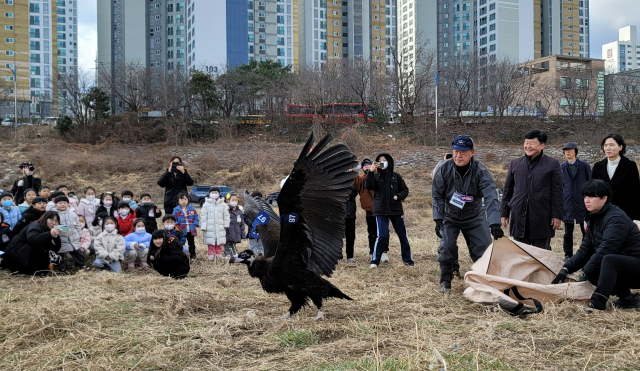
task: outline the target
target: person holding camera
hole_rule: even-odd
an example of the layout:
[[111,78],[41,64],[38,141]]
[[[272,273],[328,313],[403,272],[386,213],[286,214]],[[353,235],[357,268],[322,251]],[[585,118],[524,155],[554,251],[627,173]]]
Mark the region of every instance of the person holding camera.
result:
[[373,214],[376,218],[377,228],[377,238],[374,247],[370,268],[377,268],[380,263],[383,251],[388,250],[389,240],[389,223],[391,222],[400,241],[401,247],[401,253],[403,261],[406,266],[413,266],[414,264],[404,222],[402,201],[408,196],[409,192],[408,188],[400,175],[394,171],[394,161],[390,154],[383,153],[378,155],[365,179],[365,188],[374,192],[373,203]]
[[25,190],[30,189],[34,189],[37,195],[41,188],[41,179],[34,176],[35,166],[30,162],[24,162],[19,167],[23,175],[22,178],[15,181],[11,189],[11,193],[15,196],[15,204],[20,205],[24,200],[25,194]]
[[433,210],[433,216],[436,223],[435,233],[441,239],[437,259],[440,264],[440,293],[450,293],[452,279],[455,273],[459,277],[458,251],[457,240],[461,231],[465,239],[471,257],[474,263],[480,258],[491,243],[490,231],[495,239],[503,237],[503,232],[500,226],[500,215],[495,183],[489,171],[474,158],[474,141],[468,136],[458,136],[452,143],[453,156],[451,161],[444,161],[435,173],[432,186]]
[[179,156],[172,156],[169,167],[165,173],[160,178],[157,182],[158,186],[165,188],[165,192],[164,205],[165,215],[168,215],[172,214],[173,210],[177,205],[176,198],[180,192],[184,192],[188,193],[188,187],[193,185],[194,181],[188,173],[188,171],[184,168],[182,160]]

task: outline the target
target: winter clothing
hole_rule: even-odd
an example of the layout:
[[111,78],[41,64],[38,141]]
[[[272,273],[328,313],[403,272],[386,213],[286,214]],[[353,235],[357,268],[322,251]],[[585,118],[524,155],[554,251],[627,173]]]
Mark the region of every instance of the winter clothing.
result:
[[[563,250],[564,252],[565,258],[571,258],[573,255],[573,235],[574,231],[575,223],[564,222]],[[582,234],[583,239],[586,233],[585,226],[585,222],[581,222],[583,223],[578,223],[578,225]]]
[[147,205],[140,203],[135,213],[137,218],[142,218],[145,224],[145,228],[148,233],[152,233],[158,229],[157,222],[157,218],[160,218],[162,216],[162,212],[160,210],[156,205],[152,203]]
[[603,257],[600,270],[599,276],[593,278],[588,276],[589,281],[593,284],[597,286],[591,298],[591,305],[596,309],[605,310],[608,299],[611,295],[615,295],[619,297],[619,301],[623,298],[628,298],[631,294],[630,289],[640,289],[640,277],[637,273],[640,269],[640,257],[611,254]]
[[371,264],[379,265],[382,254],[385,250],[388,251],[389,239],[389,223],[390,221],[400,241],[401,249],[401,254],[403,262],[408,265],[414,265],[414,264],[404,222],[403,216],[394,215],[394,216],[376,216],[377,228],[377,232],[378,236],[374,248]]
[[226,235],[226,241],[234,243],[240,243],[244,235],[244,230],[245,232],[243,221],[244,218],[243,209],[241,206],[237,206],[235,212],[231,206],[228,207],[229,219],[229,224]]
[[348,198],[345,202],[346,207],[345,224],[345,236],[346,244],[345,248],[347,257],[347,259],[352,259],[354,252],[354,247],[356,235],[356,212],[357,210],[355,198],[357,194],[356,190],[353,186],[349,188],[349,194]]
[[151,266],[161,275],[177,279],[181,279],[186,277],[190,270],[189,259],[183,252],[181,244],[174,238],[170,237],[168,241],[159,247],[154,244],[150,247],[148,261]]
[[[402,201],[408,196],[409,191],[404,181],[400,175],[394,172],[394,162],[392,156],[386,153],[381,153],[376,158],[377,163],[380,157],[384,156],[388,160],[388,165],[387,169],[378,168],[376,173],[369,171],[365,179],[365,188],[374,192],[373,205],[373,212],[374,216],[392,216],[403,215]],[[397,195],[397,200],[393,198]]]
[[60,237],[62,244],[61,248],[59,252],[60,254],[68,252],[75,251],[80,249],[80,243],[82,235],[82,226],[80,225],[78,216],[73,212],[68,209],[64,211],[57,211],[60,219],[60,225],[66,225],[68,229],[67,233],[61,233]]
[[[140,259],[141,262],[146,262],[149,249],[152,243],[152,235],[146,232],[142,233],[132,232],[124,238],[126,247],[125,255],[129,263],[135,262],[135,260]],[[137,248],[133,245],[137,243]]]
[[45,212],[36,210],[34,207],[30,207],[22,213],[21,218],[15,226],[11,232],[11,238],[15,237],[18,234],[31,223],[38,220]]
[[194,182],[186,169],[183,175],[183,173],[176,169],[176,170],[167,171],[161,176],[157,182],[158,186],[165,188],[165,195],[164,202],[165,214],[171,214],[176,205],[175,197],[181,192],[188,192],[188,186],[192,186]]
[[103,229],[101,224],[97,225],[91,225],[89,228],[89,229],[91,236],[92,241],[95,241],[95,238],[102,233]]
[[97,209],[95,214],[97,218],[100,215],[117,217],[118,216],[117,205],[107,208],[107,207],[101,204]]
[[80,202],[78,206],[76,214],[79,216],[84,216],[87,225],[91,225],[96,216],[97,211],[100,206],[100,203],[98,199],[96,199],[92,202],[83,197]]
[[509,218],[510,228],[510,235],[520,242],[529,243],[539,241],[541,247],[543,241],[545,246],[549,246],[549,241],[555,234],[551,223],[553,218],[562,219],[564,215],[564,197],[562,172],[558,161],[546,155],[542,151],[539,155],[532,159],[527,156],[523,156],[514,160],[510,164],[506,179],[500,211],[501,217]]
[[88,228],[83,228],[82,230],[80,246],[84,251],[85,258],[86,257],[88,257],[91,251],[91,246],[92,242],[91,233]]
[[373,212],[373,199],[375,192],[366,188],[365,185],[365,180],[368,172],[362,172],[364,173],[354,178],[353,186],[359,195],[360,197],[360,205],[362,209],[369,212]]
[[612,191],[612,196],[610,202],[620,208],[633,220],[640,220],[640,198],[636,196],[640,186],[640,177],[636,163],[624,156],[620,156],[620,161],[612,178],[610,178],[607,172],[608,159],[607,158],[594,164],[592,174],[592,179],[601,179],[610,184]]
[[111,272],[116,272],[114,273],[120,272],[122,268],[121,267],[120,261],[110,261],[104,260],[98,257],[94,261],[93,265],[94,267],[103,268],[107,266]]
[[96,256],[101,262],[108,263],[116,261],[123,261],[126,248],[125,239],[118,233],[117,229],[111,232],[103,231],[94,241],[94,245]]
[[[581,188],[587,181],[591,179],[591,168],[586,162],[576,159],[572,165],[568,161],[561,164],[563,179],[564,211],[563,221],[571,223],[575,221],[579,223],[583,222],[587,214],[587,210],[584,203],[584,198],[581,192]],[[575,171],[575,175],[571,174]]]
[[44,228],[39,224],[33,223],[21,231],[11,242],[2,256],[2,266],[12,272],[16,272],[31,275],[37,272],[50,270],[49,252],[57,253],[60,249],[61,245],[61,241],[59,237],[52,237],[50,230]]
[[[11,234],[12,232],[9,225],[4,222],[0,224],[0,251],[5,251],[6,248],[9,244],[12,238]],[[2,258],[1,255],[0,258]]]
[[264,254],[264,249],[261,238],[256,239],[252,238],[251,234],[250,233],[252,226],[253,221],[249,218],[245,214],[243,218],[246,225],[248,226],[246,238],[249,240],[249,247],[256,255],[260,254]]
[[352,186],[353,187],[349,187],[349,194],[347,199],[345,202],[346,210],[346,214],[345,218],[348,219],[355,219],[357,210],[356,203],[355,199],[357,195],[357,193],[356,189]]
[[236,243],[229,241],[227,241],[224,245],[224,255],[225,257],[229,257],[237,255]]
[[200,216],[200,227],[203,233],[204,244],[209,245],[223,245],[226,241],[226,228],[229,228],[230,222],[230,217],[228,205],[222,199],[214,200],[206,197]]
[[173,237],[180,242],[181,245],[185,245],[186,239],[183,232],[179,227],[176,227],[172,230],[165,230],[165,231],[169,237]]
[[[376,218],[371,211],[367,211],[366,214],[367,232],[368,236],[369,248],[369,255],[373,255],[374,246],[377,239],[377,225]],[[383,253],[388,252],[388,247],[387,250],[384,250]]]
[[133,222],[135,220],[135,216],[134,212],[130,212],[124,219],[119,215],[117,216],[118,224],[118,231],[123,237],[133,232],[134,229]]
[[213,245],[209,244],[208,246],[208,250],[209,260],[213,260],[213,258],[212,258],[214,255],[219,256],[217,255],[221,256],[223,252],[223,244],[219,245]]
[[22,213],[30,207],[32,206],[25,201],[18,205],[18,210],[19,208],[20,213]]
[[192,205],[188,204],[186,207],[186,214],[180,205],[176,206],[173,210],[173,214],[176,219],[176,224],[179,228],[187,233],[191,232],[191,236],[197,236],[197,229],[200,225],[198,213]]
[[16,204],[21,204],[24,200],[24,191],[31,188],[35,190],[37,195],[41,188],[41,179],[37,178],[32,175],[26,175],[22,178],[14,181],[13,185],[11,189],[11,193],[15,196],[14,200]]
[[8,209],[3,208],[5,207],[0,207],[0,211],[3,215],[3,221],[9,225],[11,230],[14,228],[21,218],[21,213],[18,207],[16,206],[12,206]]

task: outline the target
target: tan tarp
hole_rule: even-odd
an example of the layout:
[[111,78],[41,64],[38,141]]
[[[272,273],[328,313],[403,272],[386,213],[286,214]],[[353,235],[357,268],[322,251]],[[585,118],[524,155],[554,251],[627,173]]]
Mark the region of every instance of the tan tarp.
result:
[[537,311],[535,306],[549,302],[558,302],[568,299],[575,301],[588,302],[595,288],[588,282],[576,282],[575,276],[569,276],[572,282],[563,284],[551,285],[552,280],[563,266],[563,261],[553,252],[511,240],[507,238],[500,238],[490,245],[480,259],[472,266],[472,270],[465,274],[465,281],[469,287],[464,291],[464,297],[471,301],[486,304],[497,304],[502,308],[509,311],[524,313]]

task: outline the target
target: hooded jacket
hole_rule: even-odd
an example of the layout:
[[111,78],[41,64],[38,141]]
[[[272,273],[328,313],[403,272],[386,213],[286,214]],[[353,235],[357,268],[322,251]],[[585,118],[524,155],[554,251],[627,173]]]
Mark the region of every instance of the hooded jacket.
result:
[[149,251],[148,262],[157,272],[163,276],[170,277],[177,279],[182,279],[189,273],[190,269],[189,259],[183,251],[183,249],[179,242],[173,237],[169,237],[168,240],[159,247],[152,244]]
[[200,227],[203,233],[204,243],[206,245],[222,245],[226,243],[226,228],[229,228],[230,220],[229,208],[222,198],[215,200],[210,198],[206,198],[200,216]]
[[44,271],[49,270],[50,261],[49,258],[49,251],[58,252],[61,246],[61,242],[60,237],[52,237],[50,230],[43,228],[39,223],[33,223],[21,231],[11,242],[2,256],[2,266],[13,272],[17,272],[30,275],[40,271]]
[[[150,247],[151,243],[152,235],[146,232],[142,233],[138,233],[135,231],[124,237],[126,248],[126,253],[133,249],[132,244],[138,244],[138,250],[141,251],[145,249]],[[139,244],[143,244],[146,246],[141,248]]]
[[68,228],[66,235],[64,233],[60,235],[62,246],[59,252],[62,253],[74,251],[80,249],[82,233],[82,225],[80,224],[78,216],[74,212],[69,209],[62,211],[58,211],[60,221],[60,225],[66,225]]
[[116,228],[115,230],[111,232],[104,231],[94,239],[94,247],[96,256],[101,259],[107,262],[118,261],[123,261],[126,247],[124,239],[118,232]]
[[11,232],[11,239],[17,235],[25,228],[31,223],[38,220],[46,211],[38,211],[32,206],[23,212],[21,218]]
[[80,202],[76,211],[78,216],[84,216],[87,225],[91,225],[96,215],[97,211],[100,206],[100,202],[99,199],[96,199],[92,202],[83,197]]
[[186,216],[181,206],[177,205],[173,210],[173,214],[176,219],[176,226],[177,226],[186,233],[189,231],[192,236],[197,236],[197,229],[200,225],[199,218],[198,214],[196,210],[191,204],[187,204],[186,211]]
[[[388,167],[385,169],[378,168],[376,172],[369,171],[365,179],[365,188],[374,192],[373,205],[373,216],[398,216],[403,215],[403,210],[402,201],[409,195],[409,190],[401,176],[394,171],[394,161],[390,154],[386,153],[382,153],[377,156],[375,161],[379,162],[380,157],[384,156],[388,162]],[[397,195],[397,200],[393,198]]]
[[158,186],[165,188],[165,195],[164,202],[165,208],[169,205],[173,209],[176,205],[176,196],[182,191],[186,192],[188,191],[187,187],[194,185],[194,181],[186,169],[184,173],[177,170],[173,171],[166,170],[157,182]]

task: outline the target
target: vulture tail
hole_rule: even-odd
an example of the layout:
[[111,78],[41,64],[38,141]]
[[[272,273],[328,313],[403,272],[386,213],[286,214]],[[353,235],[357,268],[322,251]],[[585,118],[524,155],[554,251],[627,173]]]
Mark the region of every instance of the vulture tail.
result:
[[328,297],[333,297],[341,299],[352,300],[354,300],[348,296],[335,286],[333,284],[329,283],[329,292],[327,296]]

